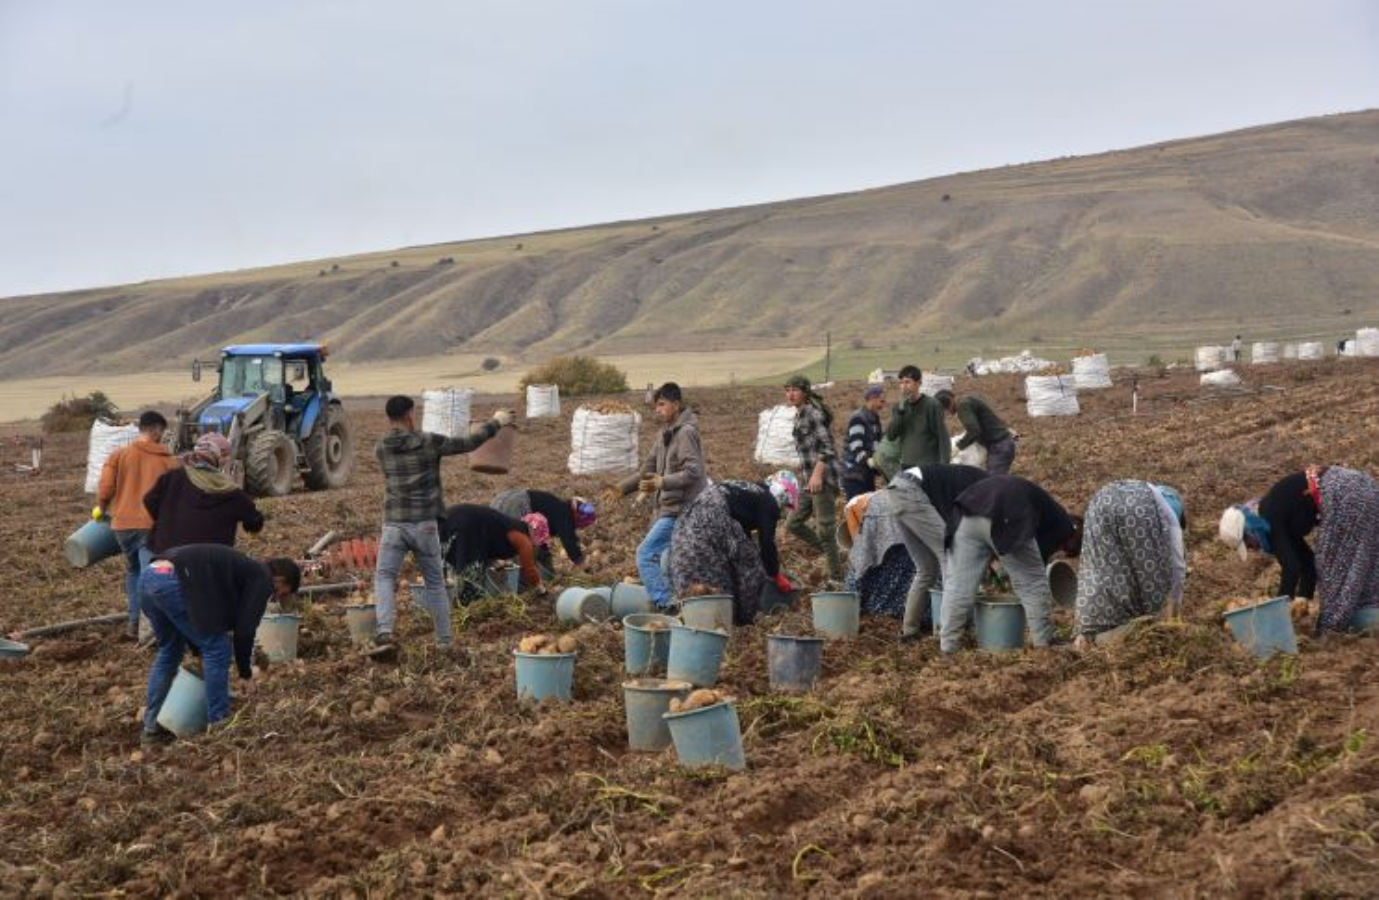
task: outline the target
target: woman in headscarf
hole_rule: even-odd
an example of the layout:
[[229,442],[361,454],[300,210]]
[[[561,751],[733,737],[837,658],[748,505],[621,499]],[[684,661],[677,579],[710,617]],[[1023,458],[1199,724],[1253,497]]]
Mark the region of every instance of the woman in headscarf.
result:
[[[559,539],[566,556],[576,568],[583,568],[584,556],[577,532],[592,525],[596,518],[596,506],[587,499],[578,496],[565,500],[549,492],[533,489],[511,489],[498,494],[489,505],[511,518],[520,519],[534,513],[544,517],[551,535]],[[537,562],[553,571],[550,541],[537,553]]]
[[165,552],[179,546],[195,544],[217,544],[234,547],[238,525],[249,533],[257,533],[263,528],[264,518],[251,497],[230,478],[225,471],[231,461],[232,447],[228,439],[216,432],[208,432],[199,438],[190,452],[184,455],[182,467],[162,474],[142,500],[154,521],[148,543],[152,552]]
[[1090,500],[1086,511],[1076,603],[1076,646],[1081,647],[1112,634],[1135,619],[1159,615],[1175,617],[1181,606],[1186,570],[1183,535],[1186,522],[1181,498],[1173,488],[1136,480],[1120,480],[1102,487]]
[[858,495],[849,501],[844,511],[845,532],[839,532],[843,543],[849,550],[845,589],[858,593],[862,614],[903,619],[907,596],[915,575],[915,565],[907,549],[893,497],[887,490]]
[[477,504],[457,504],[447,508],[441,531],[444,558],[459,581],[458,601],[467,602],[482,595],[484,570],[494,562],[516,558],[520,569],[520,588],[544,592],[545,587],[536,565],[536,544],[533,534],[533,525],[537,525],[549,542],[549,530],[544,527],[544,517],[534,516],[531,522],[514,519],[490,507]]
[[[734,603],[734,622],[739,625],[749,625],[756,617],[767,575],[758,546],[730,510],[729,498],[735,494],[742,503],[751,501],[753,508],[761,510],[761,502],[778,508],[777,500],[766,486],[756,485],[758,492],[747,482],[730,482],[722,484],[711,484],[682,510],[673,530],[670,551],[670,576],[674,595],[681,598],[705,592],[732,596]],[[758,521],[759,536],[764,543],[768,517],[763,510],[753,515]],[[774,533],[769,537],[774,550]]]
[[[1368,474],[1339,466],[1312,466],[1279,479],[1261,500],[1233,506],[1224,512],[1219,525],[1219,538],[1247,560],[1250,549],[1270,553],[1278,559],[1282,570],[1280,595],[1310,599],[1316,594],[1320,602],[1316,631],[1352,629],[1357,613],[1379,607],[1379,485]],[[1315,554],[1305,538],[1316,528]]]
[[800,490],[798,480],[793,472],[782,470],[759,482],[731,480],[711,485],[709,489],[722,491],[730,515],[750,538],[755,533],[761,562],[767,576],[781,593],[789,593],[793,588],[781,569],[776,539],[777,526],[782,513],[798,506]]

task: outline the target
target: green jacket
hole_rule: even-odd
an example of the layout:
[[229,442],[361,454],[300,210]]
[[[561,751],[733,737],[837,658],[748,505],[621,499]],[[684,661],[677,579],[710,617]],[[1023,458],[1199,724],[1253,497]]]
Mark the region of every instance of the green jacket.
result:
[[1008,426],[981,397],[970,395],[957,400],[957,416],[966,432],[958,443],[958,449],[965,449],[973,443],[977,443],[986,448],[1007,438],[1010,434]]
[[919,465],[950,462],[952,451],[951,442],[941,404],[931,396],[922,395],[915,401],[903,400],[892,408],[890,421],[886,431],[886,437],[899,443],[901,467],[906,468]]

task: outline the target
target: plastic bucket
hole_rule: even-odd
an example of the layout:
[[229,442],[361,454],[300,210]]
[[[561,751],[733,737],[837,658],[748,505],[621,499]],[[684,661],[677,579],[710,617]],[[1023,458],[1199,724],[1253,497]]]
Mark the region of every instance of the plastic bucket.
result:
[[1049,563],[1046,569],[1047,582],[1055,604],[1062,607],[1072,608],[1076,603],[1078,584],[1078,572],[1076,566],[1068,560],[1060,559]]
[[113,530],[107,520],[89,520],[69,536],[64,543],[64,554],[71,565],[78,568],[84,568],[121,553],[119,545],[115,538]]
[[608,592],[603,594],[609,602],[613,618],[621,619],[634,614],[655,612],[655,607],[644,587],[639,584],[620,582],[609,587],[596,590]]
[[1257,658],[1267,658],[1278,652],[1293,654],[1297,652],[1296,638],[1292,621],[1289,597],[1281,596],[1225,613],[1225,621],[1235,639]]
[[1352,631],[1364,633],[1374,636],[1379,636],[1379,607],[1365,607],[1355,611],[1352,616],[1350,627]]
[[708,687],[716,684],[729,637],[723,632],[692,628],[684,625],[676,624],[671,626],[671,636],[667,664],[667,680],[687,681],[697,687]]
[[600,594],[578,587],[570,587],[561,592],[556,602],[556,616],[562,622],[573,624],[583,624],[587,622],[604,622],[610,617],[610,601]]
[[[623,619],[625,656],[625,669],[629,674],[648,676],[664,672],[668,661],[671,633],[670,628],[680,622],[676,617],[653,613],[637,613]],[[650,627],[655,624],[663,627]]]
[[366,646],[370,645],[376,631],[377,625],[376,604],[364,604],[350,605],[345,608],[345,620],[351,642],[357,646]]
[[29,645],[21,642],[0,638],[0,659],[17,659],[28,655],[30,651]]
[[626,720],[630,749],[637,751],[660,751],[671,745],[672,741],[668,725],[663,717],[668,711],[671,700],[675,698],[685,699],[694,688],[688,682],[653,679],[640,679],[623,683]]
[[932,632],[936,635],[940,634],[942,626],[942,616],[943,594],[943,590],[930,590],[929,595],[931,622]]
[[772,579],[768,578],[765,583],[759,599],[759,611],[764,614],[779,608],[789,609],[793,607],[798,596],[798,591],[781,592]]
[[490,596],[506,594],[517,594],[520,589],[520,568],[506,566],[502,567],[487,567],[484,572],[484,584],[485,592]]
[[505,474],[509,471],[515,447],[515,427],[502,427],[495,436],[489,439],[468,455],[471,470],[486,474]]
[[554,699],[563,702],[571,702],[576,653],[554,654],[531,654],[514,651],[516,674],[516,685],[518,698],[536,700]]
[[734,704],[727,701],[687,712],[664,714],[679,762],[686,766],[722,765],[730,769],[741,770],[746,769],[746,762],[743,754],[740,724]]
[[860,601],[856,592],[825,592],[811,594],[811,603],[814,629],[822,637],[832,639],[843,639],[855,637],[859,634],[860,624]]
[[993,599],[977,599],[975,616],[977,640],[979,648],[991,652],[1005,652],[1022,649],[1025,641],[1025,613],[1022,605],[1015,598]]
[[206,689],[202,679],[186,669],[179,668],[156,718],[157,723],[179,737],[187,737],[204,732],[207,727],[208,715]]
[[684,599],[681,604],[681,616],[685,624],[691,627],[712,630],[718,630],[731,634],[733,622],[733,598],[729,595],[704,595]]
[[301,615],[292,613],[266,614],[260,623],[257,633],[257,639],[269,663],[282,663],[295,661],[297,657],[299,628]]
[[770,686],[773,690],[785,692],[806,692],[812,690],[820,674],[824,642],[822,638],[784,635],[767,635],[768,674]]

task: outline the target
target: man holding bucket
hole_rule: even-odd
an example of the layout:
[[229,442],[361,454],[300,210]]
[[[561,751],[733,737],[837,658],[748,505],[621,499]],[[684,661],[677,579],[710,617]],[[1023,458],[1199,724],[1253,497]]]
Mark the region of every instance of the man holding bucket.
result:
[[208,725],[228,717],[230,708],[229,679],[231,656],[247,689],[252,678],[252,656],[256,632],[270,598],[287,598],[299,590],[301,573],[294,560],[276,557],[261,563],[225,545],[192,544],[158,554],[144,570],[140,584],[141,600],[157,641],[157,653],[149,673],[142,741],[148,745],[170,741],[173,736],[158,724],[158,717],[188,645],[197,649],[202,657],[206,696]]

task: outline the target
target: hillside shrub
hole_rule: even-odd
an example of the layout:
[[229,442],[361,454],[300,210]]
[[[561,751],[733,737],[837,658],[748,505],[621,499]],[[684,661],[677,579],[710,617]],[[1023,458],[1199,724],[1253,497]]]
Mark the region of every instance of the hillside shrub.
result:
[[482,371],[490,372],[499,368],[501,364],[499,359],[491,357],[486,357],[481,364]]
[[113,419],[117,416],[118,410],[114,403],[102,391],[95,391],[85,397],[67,397],[52,406],[40,419],[45,431],[50,433],[89,430],[95,418]]
[[521,390],[532,384],[556,384],[562,396],[574,396],[623,392],[629,390],[625,373],[613,366],[588,356],[573,355],[554,358],[524,375],[520,383]]

